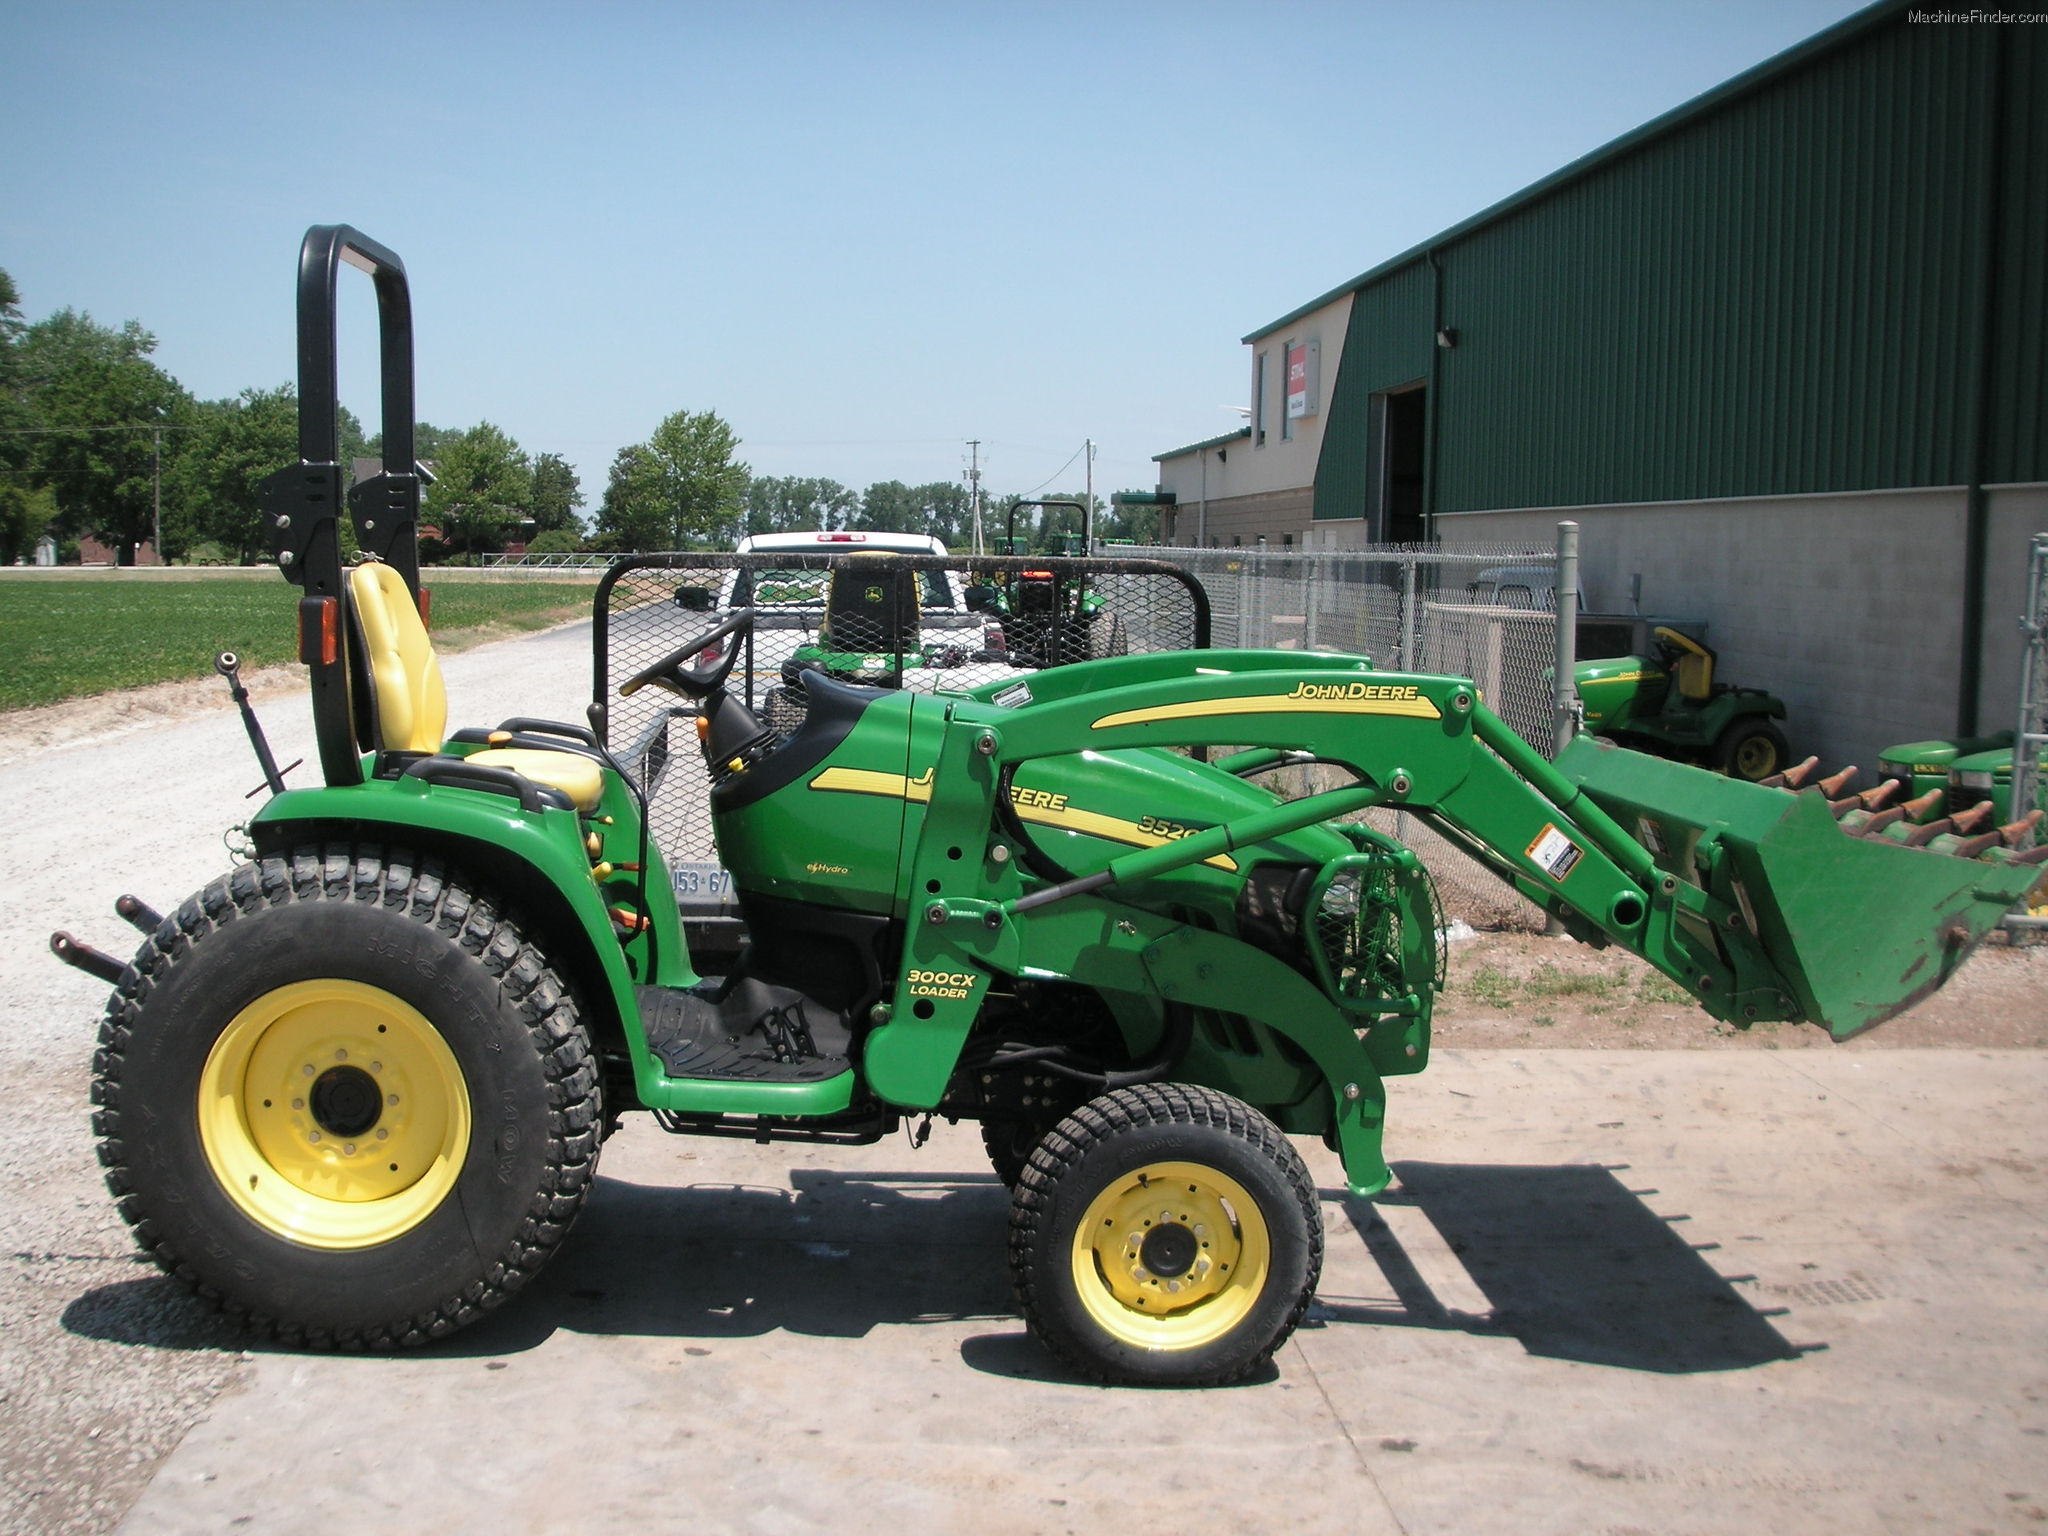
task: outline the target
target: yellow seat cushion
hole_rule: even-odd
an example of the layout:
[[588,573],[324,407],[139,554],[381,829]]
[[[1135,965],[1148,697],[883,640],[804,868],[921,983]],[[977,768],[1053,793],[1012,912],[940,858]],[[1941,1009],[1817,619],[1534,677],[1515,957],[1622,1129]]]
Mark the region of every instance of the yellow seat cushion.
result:
[[523,748],[492,748],[469,755],[466,760],[475,764],[506,768],[541,785],[558,790],[567,795],[580,813],[588,814],[597,810],[602,794],[602,769],[595,760],[570,752]]
[[350,595],[371,677],[377,745],[384,750],[428,752],[439,750],[446,728],[447,708],[444,684],[434,649],[407,584],[395,569],[379,562],[366,562],[349,570]]

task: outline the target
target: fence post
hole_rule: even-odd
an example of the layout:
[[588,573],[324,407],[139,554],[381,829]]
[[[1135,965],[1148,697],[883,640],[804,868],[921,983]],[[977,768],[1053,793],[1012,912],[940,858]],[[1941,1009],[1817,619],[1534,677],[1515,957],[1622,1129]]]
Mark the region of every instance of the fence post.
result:
[[1417,666],[1417,620],[1418,564],[1412,557],[1402,562],[1402,591],[1400,653],[1398,660],[1399,671],[1414,672]]
[[[2025,640],[2021,669],[2020,707],[2017,715],[2008,817],[2018,820],[2035,806],[2039,792],[2039,773],[2048,741],[2048,533],[2039,533],[2031,540],[2027,608],[2020,621]],[[2045,840],[2037,832],[2029,841]]]
[[1557,568],[1555,581],[1556,653],[1553,700],[1555,712],[1556,752],[1561,752],[1577,734],[1583,722],[1582,706],[1575,687],[1576,634],[1580,595],[1579,566],[1579,524],[1575,521],[1562,521],[1557,526]]

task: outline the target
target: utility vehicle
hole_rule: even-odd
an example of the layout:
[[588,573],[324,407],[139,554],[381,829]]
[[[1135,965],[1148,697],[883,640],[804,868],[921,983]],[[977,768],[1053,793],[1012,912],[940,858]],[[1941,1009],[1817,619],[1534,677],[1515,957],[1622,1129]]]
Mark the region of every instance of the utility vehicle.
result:
[[[91,1087],[106,1179],[145,1251],[202,1295],[293,1344],[377,1349],[438,1339],[511,1297],[560,1245],[592,1188],[602,1141],[626,1114],[646,1112],[672,1132],[823,1143],[872,1141],[915,1116],[979,1121],[995,1171],[1014,1188],[1008,1260],[1026,1323],[1076,1373],[1119,1383],[1206,1384],[1240,1379],[1272,1354],[1305,1314],[1323,1255],[1316,1190],[1292,1137],[1321,1138],[1361,1199],[1385,1188],[1386,1080],[1427,1067],[1443,920],[1417,855],[1356,816],[1395,807],[1432,825],[1589,942],[1625,945],[1730,1023],[1805,1020],[1849,1036],[1935,988],[2041,872],[2021,852],[1973,862],[1841,834],[1823,796],[1741,783],[1580,738],[1553,765],[1502,726],[1462,677],[1383,673],[1361,656],[1259,651],[1148,652],[1057,667],[950,696],[867,688],[804,672],[808,709],[792,735],[771,732],[727,685],[754,614],[719,615],[594,700],[593,725],[520,718],[453,733],[418,601],[409,286],[396,254],[340,225],[307,234],[299,267],[301,463],[270,481],[266,515],[280,569],[296,587],[323,785],[285,789],[254,731],[270,795],[246,828],[253,855],[161,917],[130,898],[120,908],[147,936],[127,964],[60,934],[58,952],[112,982]],[[694,969],[648,812],[650,753],[625,763],[608,742],[612,710],[654,690],[692,723],[721,853],[751,934],[741,962],[715,980]],[[345,261],[372,273],[382,327],[383,473],[347,494],[363,558],[343,564],[334,351],[337,268]],[[1291,802],[1261,786],[1269,769],[1314,760],[1333,785]]]

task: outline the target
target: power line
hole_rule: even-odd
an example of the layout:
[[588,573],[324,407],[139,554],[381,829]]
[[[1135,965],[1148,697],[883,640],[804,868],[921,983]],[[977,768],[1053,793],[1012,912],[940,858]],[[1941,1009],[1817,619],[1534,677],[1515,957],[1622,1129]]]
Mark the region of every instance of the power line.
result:
[[1084,441],[1083,447],[1077,448],[1063,465],[1044,481],[1024,494],[1026,498],[1033,496],[1057,480],[1088,447],[1088,443]]
[[32,429],[26,428],[0,428],[0,436],[59,435],[69,435],[88,432],[109,432],[132,431],[165,432],[196,430],[195,425],[143,424],[114,424]]

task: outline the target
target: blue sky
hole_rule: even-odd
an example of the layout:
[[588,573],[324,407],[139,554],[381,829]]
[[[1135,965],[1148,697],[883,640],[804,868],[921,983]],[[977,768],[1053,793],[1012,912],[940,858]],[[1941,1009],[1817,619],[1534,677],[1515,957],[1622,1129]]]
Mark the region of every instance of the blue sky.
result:
[[[731,422],[756,473],[823,475],[851,484],[957,478],[977,437],[992,489],[1079,488],[1081,442],[1097,440],[1097,491],[1152,485],[1151,455],[1231,428],[1249,387],[1241,335],[1856,10],[1850,0],[1296,0],[1253,3],[756,3],[342,4],[15,0],[4,26],[7,86],[0,105],[0,255],[32,320],[66,305],[154,330],[163,366],[208,399],[292,377],[292,278],[305,226],[345,221],[398,250],[413,277],[422,418],[448,427],[493,420],[533,452],[556,451],[577,464],[593,509],[613,454],[676,409],[714,409]],[[343,394],[374,425],[369,283],[348,283]]]

